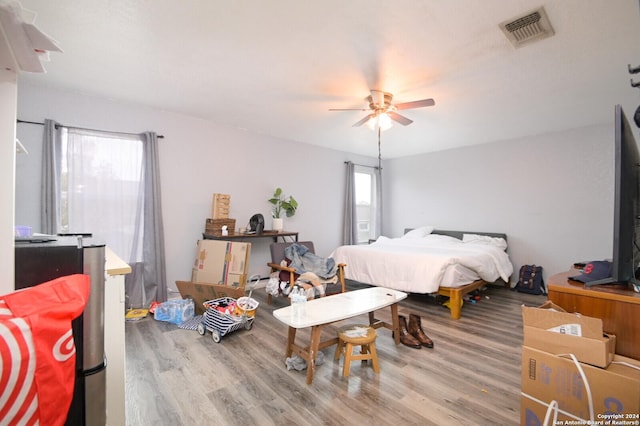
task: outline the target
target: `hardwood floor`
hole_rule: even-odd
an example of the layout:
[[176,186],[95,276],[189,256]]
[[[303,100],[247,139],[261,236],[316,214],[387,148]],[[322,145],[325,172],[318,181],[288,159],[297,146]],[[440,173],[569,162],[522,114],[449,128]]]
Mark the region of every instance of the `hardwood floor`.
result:
[[[381,371],[376,375],[370,365],[353,362],[349,378],[341,378],[342,361],[333,361],[334,346],[324,350],[324,363],[317,367],[313,385],[305,385],[306,371],[287,370],[284,358],[287,327],[273,317],[272,311],[287,304],[279,297],[269,306],[263,289],[255,290],[252,296],[261,302],[252,330],[241,329],[225,335],[219,343],[215,343],[208,332],[204,337],[195,332],[149,318],[126,324],[126,412],[128,425],[357,425],[519,425],[520,389],[520,372],[522,333],[521,305],[534,306],[542,304],[547,297],[522,294],[500,287],[491,286],[481,293],[482,299],[474,304],[466,301],[460,321],[452,320],[447,309],[430,296],[411,295],[398,306],[400,314],[416,313],[422,317],[422,326],[435,343],[434,349],[416,349],[394,344],[389,330],[379,329],[376,343]],[[364,316],[325,327],[323,337],[347,323],[367,323]],[[390,321],[390,312],[387,308],[376,315]],[[298,338],[309,338],[308,330],[299,330]]]

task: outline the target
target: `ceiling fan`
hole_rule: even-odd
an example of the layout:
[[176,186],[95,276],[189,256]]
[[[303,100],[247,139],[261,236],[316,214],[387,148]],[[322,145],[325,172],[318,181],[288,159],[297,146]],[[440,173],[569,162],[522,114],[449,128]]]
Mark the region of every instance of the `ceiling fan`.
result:
[[371,94],[364,99],[369,103],[369,108],[341,109],[329,109],[329,111],[371,111],[368,115],[354,124],[353,127],[357,127],[366,123],[372,128],[378,127],[383,130],[392,126],[391,120],[399,123],[405,126],[410,124],[414,121],[395,112],[398,110],[403,110],[426,107],[435,105],[434,99],[426,99],[396,104],[392,104],[393,94],[377,90],[370,90]]

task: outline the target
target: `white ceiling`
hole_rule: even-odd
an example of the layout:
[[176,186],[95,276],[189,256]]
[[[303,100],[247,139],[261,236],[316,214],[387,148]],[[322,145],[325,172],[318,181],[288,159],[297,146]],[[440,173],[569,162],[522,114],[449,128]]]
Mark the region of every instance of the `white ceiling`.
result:
[[[65,53],[52,53],[46,74],[23,74],[19,83],[41,84],[200,117],[224,125],[281,138],[377,157],[377,135],[366,127],[351,127],[367,113],[357,111],[329,112],[329,108],[366,108],[364,99],[372,88],[392,92],[397,103],[427,98],[436,99],[433,107],[400,111],[415,122],[407,127],[397,125],[382,134],[382,157],[389,158],[514,138],[613,121],[613,104],[622,103],[630,116],[640,102],[640,89],[630,87],[630,78],[640,81],[640,75],[629,75],[627,65],[640,66],[640,11],[638,0],[568,0],[543,2],[539,0],[317,0],[222,1],[218,0],[22,0],[23,7],[37,12],[36,26],[58,41]],[[497,25],[544,5],[556,35],[516,49],[507,40]]]

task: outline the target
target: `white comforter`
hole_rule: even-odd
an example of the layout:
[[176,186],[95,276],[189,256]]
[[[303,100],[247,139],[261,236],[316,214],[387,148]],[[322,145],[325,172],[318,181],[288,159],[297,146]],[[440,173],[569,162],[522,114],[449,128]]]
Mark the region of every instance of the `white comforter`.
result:
[[464,242],[452,237],[435,234],[416,239],[379,237],[377,241],[369,245],[340,246],[331,255],[337,263],[347,263],[345,270],[346,278],[364,283],[392,288],[398,290],[416,293],[435,293],[443,283],[443,278],[448,267],[458,264],[473,270],[485,281],[494,283],[499,277],[507,282],[513,271],[513,267],[506,252],[502,249],[492,245],[478,242]]

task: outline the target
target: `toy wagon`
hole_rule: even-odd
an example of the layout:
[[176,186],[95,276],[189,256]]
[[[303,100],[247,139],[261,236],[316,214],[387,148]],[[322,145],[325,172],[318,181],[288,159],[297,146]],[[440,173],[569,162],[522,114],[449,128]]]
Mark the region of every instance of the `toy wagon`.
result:
[[[220,342],[221,338],[227,334],[243,327],[248,330],[251,330],[259,302],[251,298],[252,288],[248,297],[241,297],[236,299],[229,297],[223,297],[204,302],[205,312],[203,315],[202,320],[197,326],[197,330],[200,335],[204,336],[207,330],[212,333],[212,338],[216,343]],[[255,275],[250,278],[255,280],[256,285],[259,281],[259,275]]]
[[208,329],[212,334],[212,338],[216,343],[220,342],[221,338],[227,334],[243,327],[248,330],[252,328],[254,318],[246,315],[246,313],[239,315],[234,315],[235,311],[236,299],[225,297],[204,302],[206,309],[201,322],[197,325],[197,330],[200,335],[204,335]]

